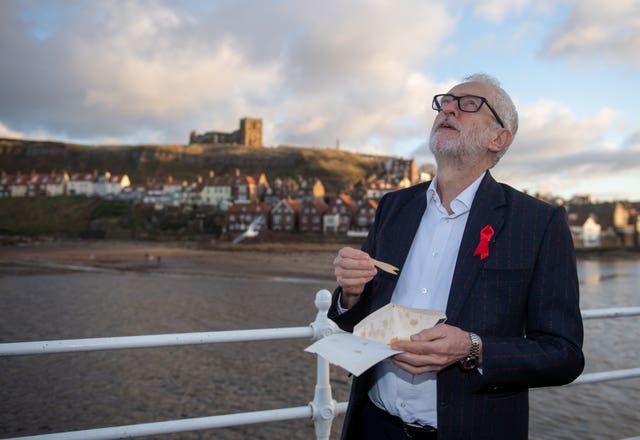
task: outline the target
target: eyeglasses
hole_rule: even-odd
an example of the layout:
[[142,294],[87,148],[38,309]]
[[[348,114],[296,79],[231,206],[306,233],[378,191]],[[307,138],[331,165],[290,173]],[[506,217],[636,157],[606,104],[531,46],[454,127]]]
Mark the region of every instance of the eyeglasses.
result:
[[505,125],[495,110],[491,106],[486,98],[478,96],[472,95],[457,96],[450,94],[439,94],[434,96],[432,104],[432,108],[438,112],[442,111],[442,107],[447,104],[457,101],[459,110],[465,112],[474,113],[479,111],[484,103],[488,107],[502,128],[505,128]]

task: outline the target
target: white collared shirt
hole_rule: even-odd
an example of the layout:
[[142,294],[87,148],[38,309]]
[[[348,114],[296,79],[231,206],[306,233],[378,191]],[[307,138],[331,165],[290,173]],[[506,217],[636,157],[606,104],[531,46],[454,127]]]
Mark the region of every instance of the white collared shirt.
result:
[[[392,303],[410,307],[446,311],[448,298],[459,249],[471,205],[484,174],[469,186],[452,201],[450,207],[453,213],[449,214],[441,202],[436,190],[436,178],[430,185],[427,191],[427,205],[391,299]],[[437,427],[437,402],[436,373],[427,373],[419,375],[412,375],[385,360],[375,367],[375,382],[369,392],[369,396],[373,403],[409,423],[417,422]]]

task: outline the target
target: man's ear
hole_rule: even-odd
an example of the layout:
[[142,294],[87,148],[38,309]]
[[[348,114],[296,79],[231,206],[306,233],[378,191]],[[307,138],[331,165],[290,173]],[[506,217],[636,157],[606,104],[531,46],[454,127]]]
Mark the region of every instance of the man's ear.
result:
[[502,129],[497,130],[492,138],[488,147],[490,151],[497,153],[507,148],[511,143],[513,139],[513,136],[510,130],[505,128],[500,128]]

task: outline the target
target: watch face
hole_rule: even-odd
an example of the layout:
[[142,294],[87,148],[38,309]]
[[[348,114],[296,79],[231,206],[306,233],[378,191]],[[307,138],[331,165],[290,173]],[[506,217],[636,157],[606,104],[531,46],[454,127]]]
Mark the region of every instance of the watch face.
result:
[[461,362],[461,367],[466,370],[470,370],[476,367],[476,359],[474,358],[467,358]]

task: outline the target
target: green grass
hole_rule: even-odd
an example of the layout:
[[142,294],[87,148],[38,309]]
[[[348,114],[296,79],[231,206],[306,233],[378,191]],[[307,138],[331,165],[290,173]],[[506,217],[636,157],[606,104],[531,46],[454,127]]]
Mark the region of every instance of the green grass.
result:
[[27,198],[10,198],[0,199],[0,231],[11,234],[28,235],[51,234],[61,234],[67,236],[78,236],[86,229],[96,206],[100,203],[99,199],[80,197],[49,197],[40,196]]

